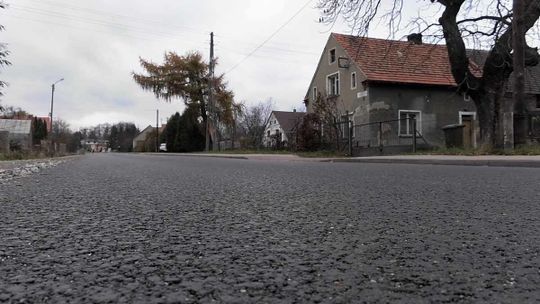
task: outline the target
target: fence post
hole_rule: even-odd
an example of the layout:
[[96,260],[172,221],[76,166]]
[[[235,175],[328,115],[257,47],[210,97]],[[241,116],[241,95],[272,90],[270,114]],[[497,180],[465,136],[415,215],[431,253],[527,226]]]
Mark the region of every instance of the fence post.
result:
[[[340,151],[340,138],[338,130],[340,125],[339,122],[338,118],[334,117],[333,118],[333,127],[331,130],[332,133],[331,134],[335,135],[336,144],[335,149],[336,151]],[[321,138],[321,142],[322,144],[322,140]]]
[[412,116],[413,131],[412,144],[412,152],[415,153],[416,153],[417,149],[417,143],[416,145],[417,135],[417,128],[416,117],[414,116]]
[[382,155],[383,152],[383,146],[382,129],[382,122],[379,122],[379,150]]
[[[353,156],[352,139],[353,129],[353,125],[352,121],[349,116],[350,115],[347,115],[347,120],[348,140],[348,144],[349,156],[351,157]],[[346,113],[348,114],[348,112]]]

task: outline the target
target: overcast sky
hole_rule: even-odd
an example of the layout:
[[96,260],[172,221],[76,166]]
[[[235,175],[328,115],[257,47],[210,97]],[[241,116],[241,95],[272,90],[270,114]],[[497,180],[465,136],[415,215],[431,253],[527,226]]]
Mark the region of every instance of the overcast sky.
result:
[[[19,107],[38,116],[47,116],[50,111],[51,84],[62,77],[66,80],[55,87],[54,116],[66,120],[74,129],[106,122],[133,121],[141,128],[155,123],[155,113],[158,108],[164,123],[168,116],[183,109],[183,103],[178,100],[169,104],[155,98],[152,93],[142,91],[131,78],[131,72],[142,72],[138,61],[139,57],[162,63],[164,51],[172,51],[182,54],[196,49],[208,57],[211,30],[215,33],[216,56],[220,58],[216,73],[226,73],[266,39],[305,5],[307,0],[208,1],[194,0],[93,0],[8,0],[9,8],[0,12],[0,21],[7,29],[0,34],[0,41],[8,44],[12,66],[2,70],[0,77],[9,84],[2,99],[2,105]],[[314,7],[317,2],[313,1],[265,46],[225,76],[238,100],[251,104],[273,97],[276,110],[290,110],[302,107],[302,100],[330,30],[345,31],[345,27],[332,29],[317,22],[319,13]]]
[[[297,0],[152,0],[5,0],[10,8],[0,11],[0,23],[7,29],[0,33],[0,42],[6,42],[11,53],[9,59],[13,65],[0,71],[0,78],[10,84],[5,90],[2,105],[19,107],[37,116],[47,116],[50,111],[51,84],[62,77],[66,80],[56,86],[54,116],[65,120],[75,129],[107,122],[130,121],[142,128],[155,123],[155,111],[159,108],[163,123],[172,113],[183,110],[183,103],[179,100],[168,103],[156,99],[151,92],[145,92],[133,82],[131,72],[141,72],[139,57],[162,63],[164,51],[173,51],[181,54],[195,50],[208,57],[211,30],[215,33],[216,55],[219,59],[216,73],[226,73],[226,79],[238,100],[251,104],[273,98],[276,110],[303,109],[302,101],[330,32],[351,33],[346,26],[338,23],[332,28],[318,22],[319,12],[315,7],[317,1]],[[284,27],[263,47],[246,60],[246,56],[294,16],[293,20]],[[375,27],[369,36],[386,38],[384,30]],[[417,4],[405,7],[416,15],[418,8]],[[410,1],[427,5],[425,0]]]

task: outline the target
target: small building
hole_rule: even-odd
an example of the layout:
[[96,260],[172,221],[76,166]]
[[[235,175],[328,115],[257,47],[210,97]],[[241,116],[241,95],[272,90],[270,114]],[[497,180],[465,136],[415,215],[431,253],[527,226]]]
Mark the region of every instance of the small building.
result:
[[32,120],[5,119],[0,119],[0,131],[5,131],[9,132],[8,139],[11,150],[20,150],[27,151],[32,149]]
[[270,148],[275,148],[290,147],[294,145],[298,127],[306,113],[302,112],[297,112],[296,110],[292,112],[278,111],[272,111],[269,118],[264,132],[263,143],[264,146]]
[[[156,128],[148,125],[145,129],[138,134],[133,140],[133,151],[138,152],[155,152],[157,148],[155,143],[155,139],[157,135]],[[160,136],[165,130],[167,124],[163,124],[159,129]],[[153,140],[149,143],[150,138]]]
[[156,132],[154,127],[150,125],[148,125],[145,129],[138,134],[133,140],[133,151],[140,152],[144,150],[145,143],[150,135]]

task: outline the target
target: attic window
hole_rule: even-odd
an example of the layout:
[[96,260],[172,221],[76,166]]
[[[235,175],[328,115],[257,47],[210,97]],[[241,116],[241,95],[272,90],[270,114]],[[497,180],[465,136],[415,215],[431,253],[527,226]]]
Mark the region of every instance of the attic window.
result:
[[351,75],[351,89],[356,89],[357,87],[357,81],[356,72],[352,72]]
[[314,87],[313,90],[313,101],[316,101],[318,97],[318,92],[317,87]]
[[329,52],[329,60],[330,64],[334,63],[336,60],[336,51],[335,49],[331,49]]

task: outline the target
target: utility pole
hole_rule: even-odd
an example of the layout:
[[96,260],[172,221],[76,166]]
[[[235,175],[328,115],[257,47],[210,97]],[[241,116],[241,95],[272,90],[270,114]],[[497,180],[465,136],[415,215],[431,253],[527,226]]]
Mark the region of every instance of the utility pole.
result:
[[526,132],[527,124],[526,119],[522,116],[526,113],[524,92],[525,88],[524,77],[525,65],[524,61],[525,53],[525,34],[523,24],[523,17],[524,9],[523,0],[513,0],[512,44],[513,52],[513,71],[514,79],[512,103],[505,110],[513,112],[511,121],[506,122],[507,118],[505,115],[504,119],[507,124],[511,123],[512,124],[511,128],[512,134],[508,134],[508,138],[512,140],[507,140],[507,131],[505,127],[505,141],[504,150],[510,150],[514,149],[515,144]]
[[157,109],[156,112],[156,152],[159,152],[159,109]]
[[51,126],[49,131],[52,138],[53,120],[53,108],[54,102],[55,84],[57,83],[55,83],[51,85],[51,101],[50,118],[50,122]]
[[55,150],[54,143],[53,124],[53,110],[54,100],[55,86],[60,82],[64,81],[64,78],[62,78],[60,79],[51,85],[51,101],[50,120],[50,124],[51,126],[49,131],[52,149],[53,154]]
[[212,31],[210,34],[210,60],[209,64],[208,87],[208,103],[206,108],[207,110],[206,133],[206,139],[205,150],[206,152],[210,151],[210,145],[211,135],[210,131],[211,121],[213,118],[214,104],[213,104],[214,68],[214,34]]
[[62,78],[60,79],[51,85],[52,90],[51,95],[51,102],[50,119],[51,127],[49,131],[52,133],[53,127],[52,128],[53,122],[53,110],[54,100],[55,86],[60,82],[64,81],[64,78]]

